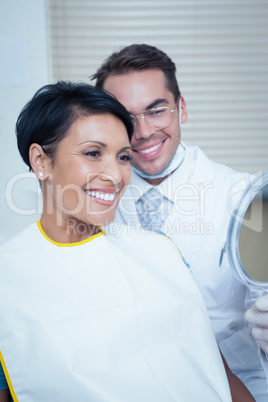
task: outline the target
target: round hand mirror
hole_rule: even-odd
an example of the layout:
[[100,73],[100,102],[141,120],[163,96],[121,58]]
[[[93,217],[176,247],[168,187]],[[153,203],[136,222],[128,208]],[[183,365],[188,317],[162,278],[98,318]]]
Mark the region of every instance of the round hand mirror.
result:
[[248,286],[268,290],[268,170],[261,175],[257,176],[244,193],[239,206],[236,212],[233,216],[230,222],[227,239],[227,254],[231,265],[240,280]]

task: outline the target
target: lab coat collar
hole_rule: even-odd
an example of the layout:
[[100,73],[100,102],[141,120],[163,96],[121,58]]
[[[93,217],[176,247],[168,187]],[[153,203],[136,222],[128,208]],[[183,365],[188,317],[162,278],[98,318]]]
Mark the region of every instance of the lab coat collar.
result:
[[[124,194],[120,202],[118,209],[123,218],[124,222],[137,222],[136,206],[135,204],[140,197],[147,191],[154,187],[141,177],[136,172],[132,170],[131,177],[131,181]],[[185,158],[181,164],[170,176],[157,186],[155,188],[169,200],[174,204],[176,192],[179,187],[184,185],[188,180],[194,166],[194,162],[189,154],[189,150],[183,142],[182,144],[185,149]]]

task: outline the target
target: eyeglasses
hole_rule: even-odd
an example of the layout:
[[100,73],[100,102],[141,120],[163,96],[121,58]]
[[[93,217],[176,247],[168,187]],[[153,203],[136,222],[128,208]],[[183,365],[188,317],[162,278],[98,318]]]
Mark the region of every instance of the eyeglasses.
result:
[[[176,109],[176,104],[174,108],[172,110],[168,107],[160,107],[149,109],[131,116],[132,122],[134,126],[134,130],[136,128],[138,120],[141,119],[145,119],[145,120],[150,127],[156,130],[160,130],[165,128],[169,126],[172,122],[173,118],[173,113]],[[138,117],[135,116],[142,114],[142,116]]]

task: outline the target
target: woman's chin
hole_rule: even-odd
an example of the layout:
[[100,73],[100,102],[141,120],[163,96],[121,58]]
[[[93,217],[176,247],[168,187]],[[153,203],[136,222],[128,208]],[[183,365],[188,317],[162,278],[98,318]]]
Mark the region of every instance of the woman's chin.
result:
[[107,226],[114,222],[115,216],[115,214],[111,215],[113,216],[104,217],[100,217],[100,219],[96,220],[94,224],[95,226],[99,226],[104,227],[102,226]]
[[114,221],[114,217],[113,219],[105,219],[102,224],[101,222],[98,226],[104,227],[107,226],[111,225]]

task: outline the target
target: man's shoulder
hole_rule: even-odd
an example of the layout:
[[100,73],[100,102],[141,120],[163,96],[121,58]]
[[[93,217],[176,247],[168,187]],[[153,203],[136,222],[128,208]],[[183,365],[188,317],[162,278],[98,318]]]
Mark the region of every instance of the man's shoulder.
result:
[[190,179],[196,182],[211,182],[217,180],[222,180],[222,184],[229,182],[234,183],[249,177],[249,173],[236,171],[230,167],[222,163],[216,162],[211,159],[205,154],[203,150],[196,146],[186,146],[186,163],[192,161],[192,170],[190,175]]
[[208,168],[208,175],[211,171],[218,172],[225,172],[231,175],[232,174],[236,174],[237,172],[230,167],[224,164],[215,161],[208,156],[200,147],[196,146],[187,146],[186,150],[186,155],[189,159],[194,161],[196,169],[197,168],[202,168],[198,171],[200,171],[204,174],[207,170]]

